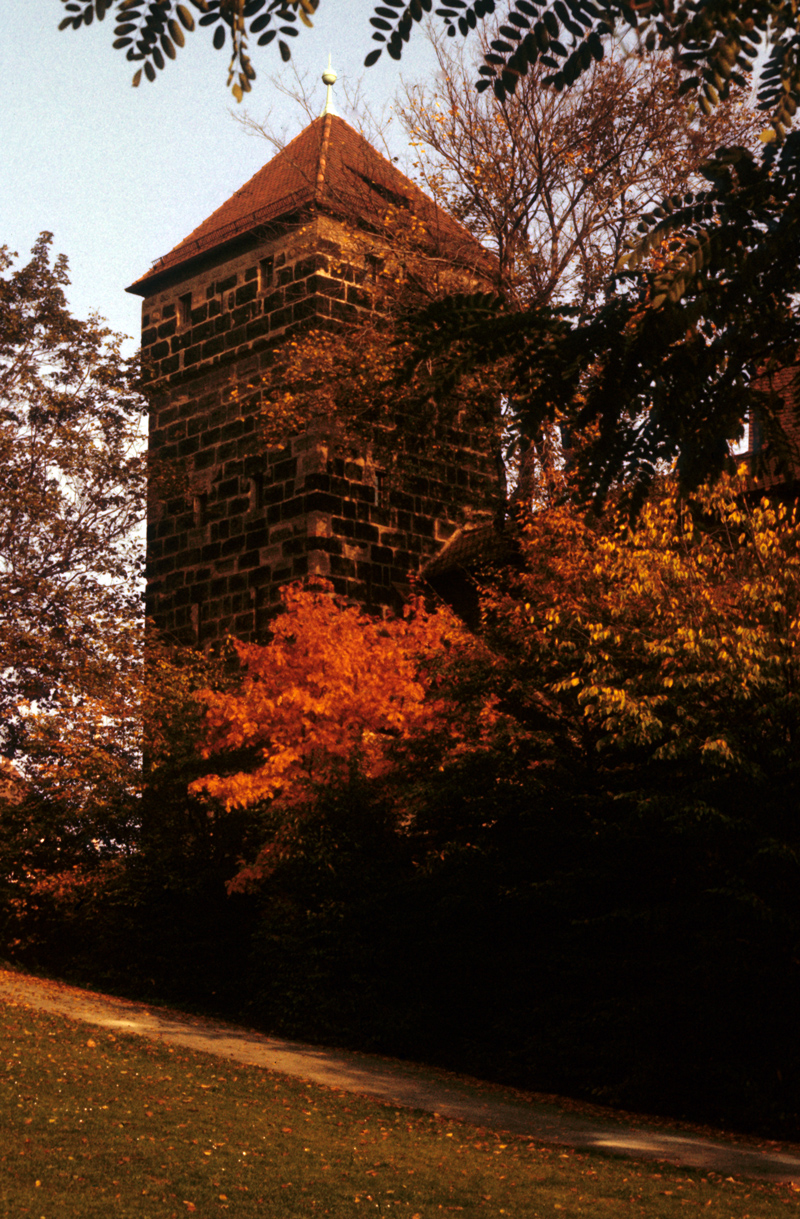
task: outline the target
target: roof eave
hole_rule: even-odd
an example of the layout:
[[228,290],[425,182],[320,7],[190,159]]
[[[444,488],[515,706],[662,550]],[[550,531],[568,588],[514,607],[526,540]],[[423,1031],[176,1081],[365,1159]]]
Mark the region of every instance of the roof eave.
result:
[[[125,288],[126,292],[146,297],[163,284],[187,277],[187,268],[197,268],[212,255],[216,257],[223,251],[227,254],[238,244],[242,244],[267,228],[279,229],[307,210],[314,208],[311,197],[292,197],[290,206],[279,213],[262,215],[268,209],[261,209],[250,218],[245,226],[218,241],[214,241],[212,236],[210,244],[202,244],[198,242],[195,250],[171,261],[171,255],[179,252],[174,250],[161,258],[144,275]],[[177,248],[191,250],[191,244],[188,240]]]

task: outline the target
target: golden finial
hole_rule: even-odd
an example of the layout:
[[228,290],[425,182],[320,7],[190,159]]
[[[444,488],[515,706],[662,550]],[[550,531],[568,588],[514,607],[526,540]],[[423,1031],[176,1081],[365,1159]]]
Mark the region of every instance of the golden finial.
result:
[[331,66],[331,57],[329,53],[328,68],[322,73],[322,81],[326,85],[327,89],[325,104],[320,117],[330,114],[337,115],[333,100],[332,90],[338,76]]

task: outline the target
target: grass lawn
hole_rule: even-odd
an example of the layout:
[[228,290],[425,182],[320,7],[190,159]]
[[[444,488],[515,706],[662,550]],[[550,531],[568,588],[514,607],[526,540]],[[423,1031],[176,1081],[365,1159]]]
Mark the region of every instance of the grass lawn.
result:
[[372,1215],[425,1219],[453,1212],[467,1217],[606,1216],[659,1217],[698,1214],[723,1219],[787,1216],[797,1210],[800,1194],[791,1187],[721,1179],[716,1175],[551,1148],[421,1114],[397,1109],[253,1068],[108,1032],[0,1002],[3,1073],[0,1118],[0,1214],[9,1219],[76,1219],[179,1216],[303,1219],[321,1215],[362,1219]]

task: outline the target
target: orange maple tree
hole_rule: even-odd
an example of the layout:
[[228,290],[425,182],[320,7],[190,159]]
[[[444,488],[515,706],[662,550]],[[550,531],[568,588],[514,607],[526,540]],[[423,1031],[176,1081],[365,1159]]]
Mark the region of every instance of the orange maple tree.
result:
[[193,781],[189,790],[221,803],[226,811],[277,802],[282,813],[275,836],[259,853],[253,864],[244,866],[231,885],[241,888],[267,875],[275,861],[297,846],[307,805],[319,788],[344,783],[355,773],[370,782],[388,774],[398,744],[434,731],[453,716],[445,695],[437,694],[437,668],[447,650],[465,639],[462,627],[446,609],[428,613],[420,601],[411,602],[402,617],[377,618],[333,595],[328,582],[318,580],[305,587],[294,585],[282,590],[284,610],[273,622],[271,641],[265,645],[234,643],[243,674],[239,688],[226,692],[206,688],[197,695],[207,707],[204,757],[218,759],[220,771]]
[[189,789],[228,811],[260,808],[242,850],[256,861],[242,866],[231,886],[239,889],[267,878],[279,863],[303,853],[313,819],[322,817],[320,793],[344,793],[356,778],[368,784],[398,833],[417,838],[422,854],[448,839],[455,851],[484,837],[524,790],[529,807],[597,806],[602,791],[616,809],[618,799],[668,807],[691,822],[698,797],[727,807],[741,782],[765,782],[764,757],[792,784],[782,751],[796,735],[797,521],[782,507],[746,504],[741,484],[726,481],[686,505],[668,484],[634,524],[611,511],[599,522],[558,500],[533,514],[520,533],[526,566],[484,589],[484,626],[476,639],[445,610],[429,613],[417,602],[401,618],[377,619],[333,596],[326,583],[288,589],[268,645],[235,644],[242,670],[238,687],[200,692],[206,711],[204,756],[215,763],[215,773],[196,779]]

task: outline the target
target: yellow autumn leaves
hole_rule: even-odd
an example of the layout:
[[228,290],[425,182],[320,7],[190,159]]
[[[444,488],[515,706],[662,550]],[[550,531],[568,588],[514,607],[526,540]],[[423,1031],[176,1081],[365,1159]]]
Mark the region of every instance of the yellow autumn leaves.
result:
[[381,786],[398,830],[414,822],[414,784],[488,757],[504,758],[505,783],[521,784],[535,771],[544,777],[558,756],[580,766],[590,756],[635,758],[637,766],[687,759],[695,768],[753,773],[774,750],[783,751],[796,733],[800,607],[800,524],[784,507],[748,501],[744,484],[730,479],[684,503],[667,483],[632,525],[612,513],[594,521],[563,501],[532,514],[519,537],[525,567],[497,574],[483,585],[483,624],[476,638],[443,608],[431,613],[416,601],[402,618],[376,618],[334,596],[326,583],[288,587],[268,645],[236,644],[242,676],[233,688],[200,691],[205,713],[204,755],[217,771],[194,781],[190,789],[230,811],[272,803],[277,819],[254,863],[243,865],[232,887],[246,887],[263,879],[280,859],[303,843],[302,812],[321,790],[343,790],[355,775]]

